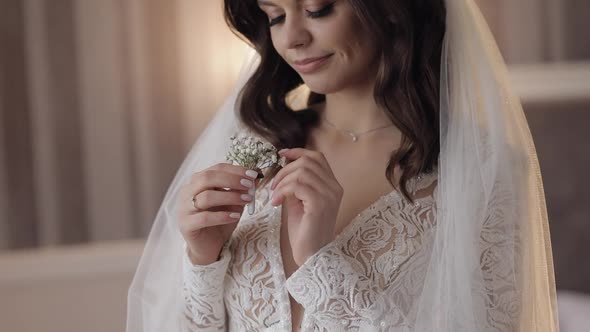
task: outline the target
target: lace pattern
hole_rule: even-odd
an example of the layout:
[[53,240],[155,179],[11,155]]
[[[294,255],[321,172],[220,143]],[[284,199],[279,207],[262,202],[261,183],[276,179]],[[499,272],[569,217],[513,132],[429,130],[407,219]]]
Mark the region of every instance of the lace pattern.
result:
[[[343,329],[349,331],[388,330],[394,327],[401,331],[410,326],[413,313],[414,301],[421,291],[421,286],[430,251],[428,238],[432,233],[436,218],[433,197],[418,199],[413,206],[396,194],[385,195],[356,218],[351,224],[336,240],[323,248],[302,265],[287,281],[286,286],[296,301],[312,312],[309,316],[308,326],[315,325],[314,330],[325,331]],[[413,192],[424,187],[417,187]]]
[[[188,331],[291,331],[292,326],[289,294],[305,309],[301,331],[413,331],[416,313],[416,299],[420,298],[436,230],[436,172],[409,183],[413,195],[428,187],[433,187],[433,191],[411,203],[395,190],[383,196],[354,218],[337,238],[308,259],[299,269],[286,280],[280,252],[280,231],[281,209],[269,206],[270,185],[257,191],[256,212],[251,216],[245,216],[224,248],[221,260],[208,266],[194,266],[185,258],[184,287]],[[483,300],[485,316],[480,318],[488,323],[485,331],[516,331],[520,308],[520,296],[517,292],[520,272],[517,261],[504,259],[510,252],[519,252],[519,240],[505,234],[519,234],[513,221],[522,218],[514,206],[508,210],[503,202],[513,196],[508,189],[494,188],[480,235],[480,269],[475,272],[485,284],[484,294],[474,294]]]
[[[279,245],[281,209],[269,205],[270,185],[257,191],[256,213],[244,218],[223,250],[222,260],[208,266],[193,266],[185,256],[185,300],[188,331],[292,331],[290,295],[305,308],[301,331],[412,331],[415,315],[416,299],[420,298],[436,228],[436,173],[410,183],[412,195],[432,185],[435,189],[428,195],[418,198],[411,204],[396,191],[383,196],[354,218],[338,237],[311,257],[286,280]],[[518,230],[506,229],[515,226],[512,219],[521,217],[518,210],[506,210],[503,201],[511,198],[511,192],[495,187],[480,234],[480,274],[485,286],[485,294],[477,294],[484,302],[487,326],[486,331],[516,331],[520,312],[518,288],[518,262],[504,259],[504,253],[518,252],[519,240],[505,234],[518,234]]]
[[[279,242],[281,209],[268,205],[270,191],[268,186],[258,191],[255,215],[242,219],[228,244],[229,254],[223,258],[231,257],[230,265],[217,264],[210,276],[205,276],[201,267],[195,267],[202,278],[219,278],[220,273],[226,273],[222,290],[219,286],[219,280],[212,285],[185,278],[188,311],[193,320],[203,321],[204,316],[212,323],[207,330],[215,330],[224,325],[231,331],[269,330],[290,331],[292,326],[289,300],[289,294],[306,308],[302,329],[324,331],[330,329],[363,330],[385,330],[394,326],[403,328],[411,325],[413,301],[421,291],[421,275],[428,259],[429,247],[425,243],[435,224],[435,193],[415,200],[415,204],[410,204],[395,190],[380,198],[356,217],[335,240],[310,258],[287,280],[285,276],[280,254]],[[409,182],[413,193],[432,185],[436,178],[435,172],[422,179]],[[211,304],[215,302],[218,309],[221,297],[229,318],[227,322]],[[197,302],[194,297],[209,295],[208,303]],[[198,287],[211,287],[206,292]],[[200,326],[199,332],[206,327]]]
[[521,295],[517,290],[522,288],[519,284],[518,276],[522,275],[519,269],[520,253],[519,240],[515,235],[520,234],[519,225],[514,221],[523,219],[514,205],[504,203],[514,201],[514,195],[509,189],[496,186],[495,185],[485,219],[482,227],[480,241],[480,264],[485,294],[479,294],[484,300],[485,311],[488,324],[488,331],[517,331],[520,312]]

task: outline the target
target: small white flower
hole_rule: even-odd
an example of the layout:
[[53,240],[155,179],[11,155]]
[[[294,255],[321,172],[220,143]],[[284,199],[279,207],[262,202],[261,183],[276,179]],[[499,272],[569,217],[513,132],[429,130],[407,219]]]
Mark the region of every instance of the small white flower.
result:
[[257,137],[244,134],[230,136],[232,143],[228,152],[226,159],[232,163],[252,169],[262,169],[270,167],[278,162],[279,158],[277,154],[277,150],[273,145],[268,142],[264,141]]

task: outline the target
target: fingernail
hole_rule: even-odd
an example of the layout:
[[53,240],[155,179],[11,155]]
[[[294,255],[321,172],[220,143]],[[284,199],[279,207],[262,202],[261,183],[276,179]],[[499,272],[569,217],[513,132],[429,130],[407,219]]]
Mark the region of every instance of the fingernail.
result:
[[250,202],[252,200],[252,196],[247,194],[242,194],[241,197],[242,200],[248,202]]
[[283,149],[279,151],[278,154],[281,154],[287,151],[288,150],[290,149]]
[[245,179],[241,179],[240,182],[242,185],[248,188],[252,188],[253,186],[253,182],[249,180]]
[[229,215],[231,217],[229,218],[238,219],[240,218],[240,213],[232,213]]
[[253,179],[256,179],[257,178],[259,173],[253,170],[248,170],[245,172],[246,176],[247,176]]

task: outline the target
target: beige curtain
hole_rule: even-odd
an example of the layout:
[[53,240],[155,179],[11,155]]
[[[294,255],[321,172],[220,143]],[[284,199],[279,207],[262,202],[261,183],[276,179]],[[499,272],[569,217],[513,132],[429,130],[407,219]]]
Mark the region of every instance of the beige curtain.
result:
[[164,193],[182,159],[229,89],[237,73],[244,49],[226,27],[221,16],[221,2],[201,0],[58,0],[2,0],[0,7],[0,248],[17,248],[141,237],[147,234]]
[[[144,237],[148,232],[163,195],[184,155],[223,99],[237,74],[244,47],[227,29],[221,15],[222,0],[1,0],[0,5],[0,249],[18,248]],[[585,33],[589,28],[586,19],[590,4],[587,0],[477,0],[490,23],[509,64],[586,59],[590,58],[590,42]]]

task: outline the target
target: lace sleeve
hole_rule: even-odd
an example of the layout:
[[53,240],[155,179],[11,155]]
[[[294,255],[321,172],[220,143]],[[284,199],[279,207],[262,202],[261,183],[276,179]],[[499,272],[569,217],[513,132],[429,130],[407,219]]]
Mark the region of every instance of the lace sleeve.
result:
[[231,257],[228,245],[225,245],[222,250],[220,260],[209,265],[203,266],[193,265],[186,254],[183,256],[183,272],[184,276],[183,289],[184,297],[186,306],[184,316],[185,318],[184,331],[188,332],[205,331],[225,331],[226,321],[225,308],[223,298],[223,289],[224,277],[227,271]]

